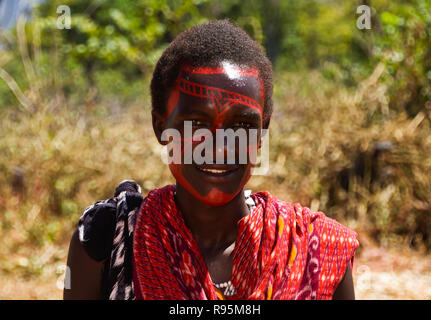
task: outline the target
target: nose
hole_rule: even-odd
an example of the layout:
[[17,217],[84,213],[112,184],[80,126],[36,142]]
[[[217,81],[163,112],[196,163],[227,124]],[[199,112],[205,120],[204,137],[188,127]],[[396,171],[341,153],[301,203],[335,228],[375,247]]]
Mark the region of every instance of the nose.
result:
[[230,164],[234,164],[234,161],[229,161],[229,159],[231,156],[232,151],[229,148],[227,142],[224,142],[222,146],[218,145],[217,146],[217,141],[214,146],[214,160],[215,158],[217,164],[226,163]]
[[218,130],[213,138],[213,156],[217,164],[225,163],[223,164],[245,164],[247,161],[247,136],[242,137],[237,135],[231,130],[226,130],[222,129]]

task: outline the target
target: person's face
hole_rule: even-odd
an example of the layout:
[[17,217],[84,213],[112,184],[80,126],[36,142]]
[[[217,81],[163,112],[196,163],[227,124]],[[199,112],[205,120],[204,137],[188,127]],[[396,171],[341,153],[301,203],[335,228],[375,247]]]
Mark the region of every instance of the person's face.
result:
[[[250,178],[252,166],[250,159],[251,151],[256,152],[259,146],[260,134],[262,128],[263,96],[262,84],[257,71],[253,69],[243,69],[228,63],[224,63],[218,68],[199,68],[183,67],[180,72],[175,87],[171,92],[165,117],[165,127],[178,130],[181,134],[181,144],[182,156],[187,153],[192,154],[196,147],[202,141],[193,141],[184,134],[184,121],[190,121],[193,133],[200,129],[206,129],[213,135],[207,136],[203,139],[212,139],[213,143],[212,151],[213,155],[211,163],[197,164],[193,157],[191,164],[186,164],[183,157],[181,163],[171,163],[169,167],[177,182],[193,196],[206,204],[213,206],[220,206],[229,202],[239,193]],[[228,150],[227,139],[221,145],[216,142],[216,129],[232,129],[234,133],[240,130],[248,135],[246,140],[236,139],[234,154],[235,160],[233,164],[227,164],[227,154]],[[245,149],[239,143],[245,143],[247,161],[239,161],[240,154]],[[256,139],[250,142],[248,138],[253,129],[257,134]],[[216,164],[216,158],[222,156],[224,160],[222,164]]]

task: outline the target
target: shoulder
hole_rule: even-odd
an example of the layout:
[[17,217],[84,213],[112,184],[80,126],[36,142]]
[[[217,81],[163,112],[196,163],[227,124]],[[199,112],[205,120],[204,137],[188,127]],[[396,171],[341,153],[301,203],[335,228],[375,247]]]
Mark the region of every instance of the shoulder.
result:
[[359,245],[358,239],[358,234],[353,230],[345,226],[336,220],[326,216],[323,212],[310,212],[309,232],[315,231],[315,234],[319,236],[321,245],[325,246],[345,248],[349,251],[352,249],[355,250]]
[[335,220],[327,216],[322,212],[312,212],[309,208],[300,206],[299,204],[294,204],[294,209],[296,214],[301,216],[301,223],[308,236],[310,242],[314,241],[317,242],[320,249],[320,258],[324,259],[328,257],[341,256],[341,255],[345,256],[349,259],[353,257],[355,250],[359,247],[358,235],[355,231]]
[[256,204],[263,198],[271,197],[271,204],[274,210],[287,219],[296,227],[296,234],[305,238],[311,238],[311,236],[317,236],[321,247],[332,246],[347,247],[354,250],[359,246],[358,235],[355,231],[345,226],[339,222],[327,216],[322,211],[315,212],[304,206],[298,203],[287,202],[271,196],[268,192],[260,192],[255,194],[253,199]]

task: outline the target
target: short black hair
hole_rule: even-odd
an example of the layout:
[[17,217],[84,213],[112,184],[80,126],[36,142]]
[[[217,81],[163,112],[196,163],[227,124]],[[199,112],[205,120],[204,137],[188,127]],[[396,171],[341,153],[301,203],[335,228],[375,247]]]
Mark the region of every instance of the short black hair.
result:
[[178,75],[181,66],[186,64],[195,67],[219,67],[220,63],[224,61],[230,61],[239,65],[251,68],[256,68],[263,83],[264,101],[263,121],[265,126],[268,126],[272,112],[272,94],[273,90],[272,67],[271,63],[258,43],[251,38],[245,31],[225,19],[210,22],[194,26],[178,35],[165,50],[156,65],[151,83],[152,110],[164,114],[166,110],[166,107],[170,92],[173,87]]

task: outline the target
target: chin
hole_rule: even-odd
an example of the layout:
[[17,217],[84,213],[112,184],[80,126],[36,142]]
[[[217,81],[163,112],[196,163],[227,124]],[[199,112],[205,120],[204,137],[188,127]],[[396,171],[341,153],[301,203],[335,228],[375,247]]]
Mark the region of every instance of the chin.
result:
[[194,188],[184,179],[179,178],[175,180],[189,193],[189,194],[203,203],[207,205],[215,207],[219,207],[225,205],[234,199],[242,189],[243,187],[242,185],[236,192],[232,193],[227,193],[222,191],[215,187],[212,188],[208,194],[202,195]]
[[236,193],[232,194],[228,194],[223,192],[216,188],[213,188],[206,196],[202,196],[198,194],[196,198],[207,205],[217,207],[222,206],[230,202],[242,189],[242,188],[237,191]]

